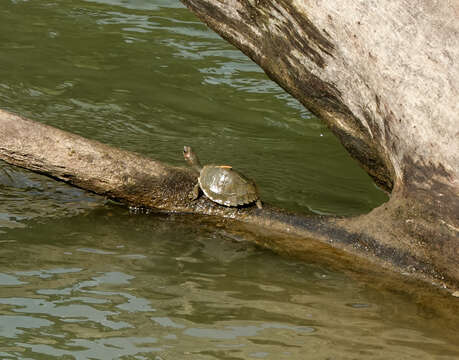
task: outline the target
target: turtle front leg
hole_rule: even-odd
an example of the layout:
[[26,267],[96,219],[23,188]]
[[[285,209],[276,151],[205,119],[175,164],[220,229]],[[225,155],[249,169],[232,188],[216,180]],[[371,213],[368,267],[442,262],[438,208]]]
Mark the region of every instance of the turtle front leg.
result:
[[261,200],[258,199],[256,202],[256,205],[258,209],[262,209],[263,207],[262,208],[262,204]]
[[197,182],[192,191],[189,195],[190,200],[194,201],[194,200],[198,199],[200,190],[199,183],[198,184]]

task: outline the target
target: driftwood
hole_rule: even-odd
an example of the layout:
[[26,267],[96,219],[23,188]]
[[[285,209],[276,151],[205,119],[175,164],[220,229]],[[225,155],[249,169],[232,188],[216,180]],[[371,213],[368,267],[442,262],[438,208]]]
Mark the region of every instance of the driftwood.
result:
[[[373,234],[379,232],[381,222],[385,229],[401,220],[395,219],[389,224],[383,224],[386,218],[378,219],[385,210],[385,206],[366,216],[348,219],[292,214],[265,204],[262,209],[252,206],[240,208],[229,208],[218,205],[203,197],[195,201],[190,200],[189,195],[196,181],[196,175],[188,168],[172,167],[134,153],[118,149],[0,110],[0,159],[13,164],[130,205],[172,212],[212,215],[217,218],[238,220],[245,225],[244,231],[252,232],[251,225],[256,225],[257,229],[266,229],[270,232],[282,232],[290,236],[259,236],[257,241],[262,245],[280,252],[306,258],[311,249],[324,248],[324,253],[337,263],[342,261],[344,266],[350,266],[356,259],[331,251],[331,246],[359,256],[364,263],[368,260],[402,272],[409,272],[418,277],[454,288],[458,283],[457,273],[444,266],[458,259],[451,256],[450,261],[436,262],[424,246],[421,253],[411,247],[404,246],[403,237],[395,244],[389,244]],[[450,231],[446,226],[444,231]]]

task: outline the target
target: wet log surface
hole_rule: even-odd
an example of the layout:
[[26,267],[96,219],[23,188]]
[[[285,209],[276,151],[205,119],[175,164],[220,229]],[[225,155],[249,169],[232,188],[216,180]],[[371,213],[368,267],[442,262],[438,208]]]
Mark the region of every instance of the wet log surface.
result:
[[[323,249],[330,261],[350,266],[358,261],[375,263],[434,283],[452,289],[457,287],[459,276],[444,265],[457,264],[457,257],[452,256],[441,262],[436,262],[429,248],[418,244],[421,240],[406,232],[406,228],[402,226],[405,221],[404,217],[393,218],[393,208],[387,204],[367,215],[353,218],[340,218],[294,214],[265,204],[261,210],[254,205],[238,208],[230,208],[217,205],[203,196],[194,202],[188,197],[196,182],[196,175],[186,167],[173,167],[134,153],[115,148],[0,110],[0,158],[8,163],[37,172],[128,205],[161,211],[207,215],[225,222],[225,226],[241,229],[246,233],[268,234],[270,236],[255,236],[254,240],[263,246],[279,252],[301,258],[307,257],[312,249]],[[445,236],[453,232],[444,224]],[[411,248],[408,241],[418,241]],[[349,254],[359,256],[359,260]],[[391,243],[388,238],[397,240]]]

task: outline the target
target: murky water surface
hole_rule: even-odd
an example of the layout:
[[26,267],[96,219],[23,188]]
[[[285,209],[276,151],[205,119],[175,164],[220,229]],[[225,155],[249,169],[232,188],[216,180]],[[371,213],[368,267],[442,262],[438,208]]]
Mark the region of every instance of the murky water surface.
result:
[[[190,216],[135,214],[103,199],[43,177],[0,163],[0,359],[458,359],[456,318],[435,310],[436,304],[416,303],[404,292],[364,282],[319,263],[304,263],[262,251],[240,238]],[[272,82],[254,64],[204,26],[176,1],[154,0],[29,1],[3,0],[0,9],[0,107],[57,127],[177,165],[182,164],[181,149],[185,143],[194,146],[205,162],[229,162],[257,180],[264,200],[295,211],[345,215],[364,213],[387,199],[349,157],[323,125]]]

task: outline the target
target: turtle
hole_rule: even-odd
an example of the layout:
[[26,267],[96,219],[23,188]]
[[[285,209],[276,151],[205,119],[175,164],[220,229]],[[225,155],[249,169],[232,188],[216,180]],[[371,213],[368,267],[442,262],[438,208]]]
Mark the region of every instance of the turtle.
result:
[[190,196],[194,201],[198,198],[200,190],[212,201],[224,206],[235,207],[248,204],[255,203],[259,209],[262,209],[262,205],[255,182],[241,174],[228,165],[209,165],[201,166],[197,156],[189,146],[184,146],[184,158],[199,175],[198,180]]

